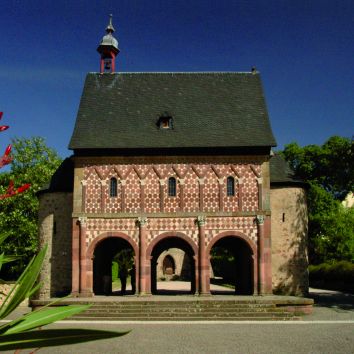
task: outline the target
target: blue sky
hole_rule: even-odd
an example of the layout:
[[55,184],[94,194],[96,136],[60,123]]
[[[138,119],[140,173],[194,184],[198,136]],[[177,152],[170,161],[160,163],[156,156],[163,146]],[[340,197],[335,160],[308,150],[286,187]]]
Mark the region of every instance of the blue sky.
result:
[[41,136],[64,157],[72,154],[67,148],[73,128],[86,72],[99,71],[99,56],[96,50],[108,21],[108,13],[114,13],[113,21],[121,50],[116,64],[119,71],[249,71],[253,65],[261,72],[272,127],[280,150],[286,144],[296,140],[300,145],[321,144],[333,134],[350,137],[354,134],[354,0],[241,0],[202,1],[198,0],[164,0],[76,1],[6,0],[1,2],[0,23],[0,111],[4,111],[3,124],[9,124],[12,128],[1,135],[0,151],[4,149],[12,136]]

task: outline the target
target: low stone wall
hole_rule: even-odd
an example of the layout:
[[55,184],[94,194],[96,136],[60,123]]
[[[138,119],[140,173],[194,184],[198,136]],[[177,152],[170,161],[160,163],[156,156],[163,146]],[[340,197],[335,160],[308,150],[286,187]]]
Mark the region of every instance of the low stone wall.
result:
[[[15,284],[15,282],[3,282],[1,283],[0,284],[0,305],[2,305],[7,295],[8,295],[12,288]],[[26,299],[19,305],[22,306],[28,306],[29,304],[29,303],[28,299]]]

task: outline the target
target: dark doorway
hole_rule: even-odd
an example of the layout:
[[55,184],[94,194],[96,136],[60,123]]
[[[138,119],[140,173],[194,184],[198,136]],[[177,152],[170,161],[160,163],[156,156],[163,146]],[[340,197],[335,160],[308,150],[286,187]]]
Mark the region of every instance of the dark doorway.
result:
[[[111,237],[100,242],[95,248],[93,262],[93,291],[95,295],[118,295],[122,294],[121,287],[118,291],[114,291],[114,286],[112,289],[112,265],[113,267],[113,272],[115,272],[114,264],[118,254],[122,254],[130,259],[126,267],[130,269],[123,270],[126,274],[126,279],[129,283],[126,290],[125,294],[132,294],[136,286],[131,286],[129,279],[131,274],[131,269],[135,270],[134,265],[134,251],[131,245],[124,239],[117,237]],[[119,278],[119,269],[116,269],[117,275],[116,273],[115,278]],[[131,277],[135,283],[135,275],[131,276]],[[119,279],[119,283],[121,283],[121,279]]]
[[[183,239],[176,237],[166,237],[155,245],[151,254],[151,290],[152,294],[168,295],[191,294],[195,294],[196,290],[195,264],[194,261],[194,252],[190,245]],[[172,275],[167,273],[176,272],[177,266],[173,258],[168,255],[161,260],[162,264],[158,264],[158,260],[161,253],[171,249],[178,249],[183,251],[184,255],[182,263],[179,267],[181,270],[179,275],[175,274],[171,277],[164,277],[159,280],[158,275],[157,268],[162,267],[166,275]]]
[[163,274],[166,275],[171,275],[175,274],[175,263],[173,257],[169,255],[167,255],[163,260]]
[[211,284],[222,286],[223,288],[218,287],[213,289],[210,293],[214,294],[225,294],[248,295],[252,295],[254,290],[253,285],[253,281],[254,268],[253,263],[252,250],[246,242],[241,238],[230,236],[226,236],[215,243],[210,252],[210,257],[213,276],[210,280]]

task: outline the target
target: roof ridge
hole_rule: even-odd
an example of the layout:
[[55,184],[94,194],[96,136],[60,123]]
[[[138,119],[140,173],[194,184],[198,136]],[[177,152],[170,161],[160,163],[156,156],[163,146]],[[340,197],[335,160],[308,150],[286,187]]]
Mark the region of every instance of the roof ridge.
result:
[[[184,75],[193,74],[248,74],[255,75],[254,73],[250,72],[246,72],[226,71],[193,71],[189,72],[122,72],[108,73],[109,75],[130,74],[180,74]],[[107,75],[107,73],[93,72],[89,72],[89,74]],[[255,73],[259,75],[259,72]]]

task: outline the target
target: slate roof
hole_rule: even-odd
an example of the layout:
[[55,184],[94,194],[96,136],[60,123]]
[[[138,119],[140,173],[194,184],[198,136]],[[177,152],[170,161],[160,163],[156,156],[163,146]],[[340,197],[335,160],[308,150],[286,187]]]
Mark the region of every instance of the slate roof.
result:
[[276,154],[270,158],[270,181],[271,185],[301,185],[306,188],[307,183],[302,180],[297,179],[293,171],[286,160],[279,154]]
[[50,192],[73,192],[74,172],[74,164],[71,158],[66,158],[54,173],[51,178],[50,182],[46,185],[41,188],[37,193],[38,194]]
[[[123,73],[107,74],[91,73],[87,75],[74,130],[69,146],[72,150],[85,149],[197,148],[230,147],[268,147],[276,145],[269,120],[259,74],[226,72],[222,73],[214,72],[212,73]],[[158,119],[167,112],[173,119],[173,129],[159,129],[157,125]]]

